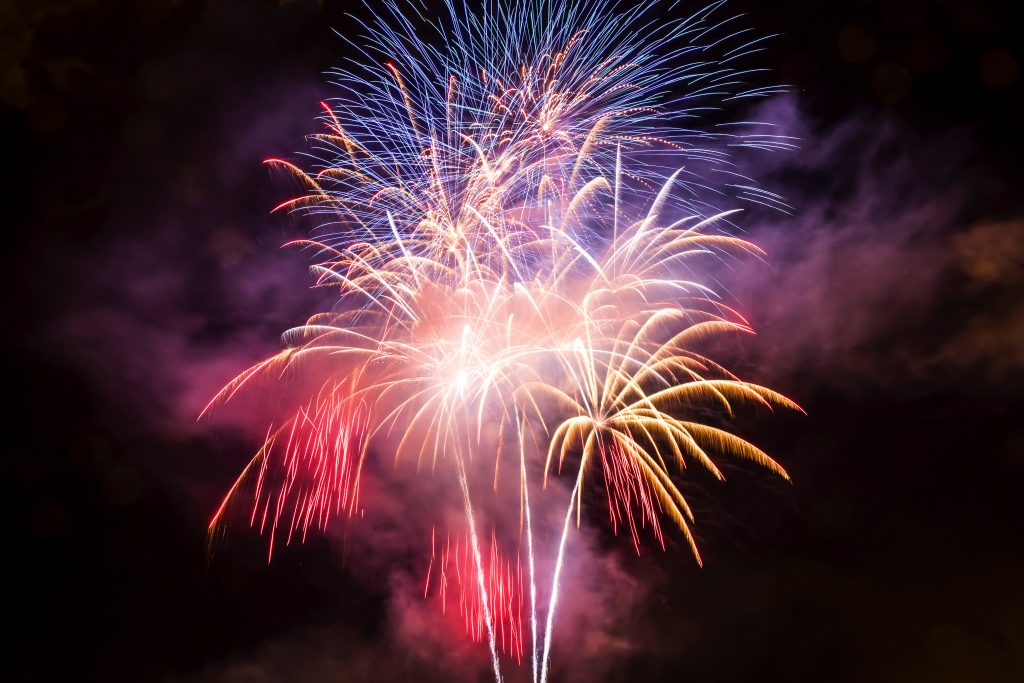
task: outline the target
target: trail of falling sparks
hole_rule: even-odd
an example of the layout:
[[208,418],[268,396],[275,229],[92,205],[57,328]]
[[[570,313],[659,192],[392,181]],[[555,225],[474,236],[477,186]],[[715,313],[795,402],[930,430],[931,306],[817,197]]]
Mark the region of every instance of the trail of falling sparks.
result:
[[581,465],[577,479],[570,495],[570,502],[566,512],[559,541],[554,571],[551,584],[549,602],[544,633],[543,653],[541,659],[541,666],[540,683],[546,683],[550,654],[551,638],[553,631],[554,621],[559,592],[559,585],[572,514],[573,500],[577,498],[583,477],[583,466]]
[[[448,17],[426,26],[387,0],[365,28],[364,63],[334,73],[342,97],[323,104],[324,132],[313,136],[313,172],[278,158],[267,162],[302,183],[303,192],[274,209],[310,215],[319,223],[311,238],[293,243],[314,253],[314,284],[338,290],[338,305],[283,334],[284,350],[244,371],[213,398],[204,413],[246,390],[267,390],[283,408],[211,519],[211,537],[227,521],[231,500],[253,488],[250,524],[269,536],[268,561],[276,546],[360,512],[360,477],[374,455],[455,469],[467,533],[459,573],[460,607],[471,638],[486,633],[495,679],[502,680],[499,650],[519,662],[527,645],[522,626],[522,573],[517,549],[515,580],[496,558],[517,531],[496,526],[486,562],[477,532],[467,464],[492,455],[494,502],[502,506],[502,476],[519,479],[519,550],[525,537],[532,680],[546,683],[572,512],[579,527],[590,473],[601,477],[612,532],[624,530],[637,554],[647,533],[665,549],[663,521],[672,521],[701,563],[691,529],[695,517],[677,483],[693,465],[722,480],[718,457],[742,459],[788,479],[778,462],[730,429],[738,407],[800,409],[788,397],[740,378],[701,350],[712,337],[753,333],[748,322],[708,285],[702,264],[765,256],[758,247],[733,235],[738,209],[720,210],[718,201],[789,208],[736,169],[730,154],[740,149],[791,149],[793,141],[751,121],[700,130],[692,121],[723,104],[771,95],[776,88],[745,84],[757,70],[740,65],[762,42],[719,15],[720,1],[674,21],[660,0],[645,0],[623,10],[614,2],[525,0],[512,6],[484,0],[476,13],[458,0],[447,0]],[[542,631],[538,616],[534,525],[546,529],[534,506],[549,505],[548,478],[579,462],[558,540]],[[449,541],[438,558],[433,534],[424,596],[435,574],[446,596]],[[518,467],[503,468],[504,452],[518,453]]]
[[[438,541],[435,528],[432,532],[431,554],[423,598],[429,597],[431,586],[436,586],[435,591],[442,614],[448,614],[449,598],[456,597],[462,627],[472,640],[479,642],[486,634],[483,600],[478,588],[475,560],[468,532],[447,533],[442,540]],[[519,555],[513,560],[501,552],[496,535],[492,533],[489,544],[481,549],[482,566],[491,607],[497,646],[504,654],[521,663],[526,643],[523,628],[523,573]]]
[[502,679],[490,603],[490,599],[487,588],[487,582],[484,575],[482,559],[476,529],[476,524],[464,464],[459,456],[457,460],[459,482],[462,493],[474,562],[474,566],[480,599],[480,608],[484,616],[493,668],[496,682],[501,683]]
[[534,683],[538,680],[537,640],[538,630],[536,608],[536,591],[535,568],[531,510],[526,464],[525,442],[523,436],[522,424],[518,410],[516,414],[520,460],[520,470],[522,497],[522,509],[525,519],[527,548],[530,608],[529,612],[532,645],[531,650],[531,670]]

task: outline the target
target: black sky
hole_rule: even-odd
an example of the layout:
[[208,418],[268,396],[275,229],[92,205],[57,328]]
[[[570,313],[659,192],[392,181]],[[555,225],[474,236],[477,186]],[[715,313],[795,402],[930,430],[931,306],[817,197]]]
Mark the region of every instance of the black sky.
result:
[[[313,127],[319,99],[331,94],[322,73],[345,57],[346,2],[5,2],[0,10],[0,101],[6,144],[6,432],[0,457],[0,499],[9,531],[6,547],[8,680],[186,681],[448,680],[443,661],[428,665],[400,646],[389,626],[390,585],[344,565],[336,542],[314,538],[266,566],[263,540],[239,529],[208,558],[205,531],[208,516],[250,445],[181,421],[181,410],[254,359],[276,350],[280,331],[324,301],[306,290],[303,256],[277,247],[304,227],[267,213],[290,188],[259,163],[268,156],[294,156]],[[635,559],[607,538],[608,552],[647,587],[636,595],[637,611],[602,627],[626,645],[572,680],[657,681],[1024,681],[1024,521],[1019,492],[1024,484],[1024,198],[1021,194],[1024,44],[1009,3],[893,1],[731,3],[762,33],[779,33],[762,60],[793,92],[777,109],[804,137],[798,159],[765,165],[765,184],[797,206],[797,218],[755,216],[748,229],[768,241],[776,270],[766,285],[780,290],[758,314],[757,282],[737,290],[763,334],[743,348],[752,369],[767,361],[771,379],[810,414],[755,423],[756,436],[791,471],[792,487],[738,469],[714,496],[696,490],[705,567],[699,571],[683,548]],[[807,304],[800,316],[785,307],[794,299]]]

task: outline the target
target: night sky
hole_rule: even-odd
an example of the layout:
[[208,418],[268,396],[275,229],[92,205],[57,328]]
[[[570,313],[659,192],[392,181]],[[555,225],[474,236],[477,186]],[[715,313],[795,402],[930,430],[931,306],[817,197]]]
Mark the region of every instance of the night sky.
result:
[[[236,372],[279,348],[279,332],[331,303],[329,293],[309,290],[306,256],[278,247],[310,225],[269,211],[295,187],[260,163],[270,155],[296,159],[330,88],[323,73],[350,55],[339,34],[354,30],[344,2],[68,1],[4,2],[0,8],[0,106],[5,137],[5,434],[0,455],[0,502],[5,512],[5,679],[206,682],[488,680],[483,645],[454,653],[410,645],[395,596],[400,577],[420,575],[422,548],[393,548],[373,562],[356,559],[373,547],[365,527],[292,546],[267,565],[265,540],[241,524],[209,552],[205,525],[254,445],[237,426],[195,423],[204,401]],[[796,212],[749,211],[742,225],[769,252],[768,263],[730,287],[759,333],[734,351],[742,374],[793,396],[809,414],[748,420],[745,431],[788,468],[792,485],[741,467],[727,470],[727,483],[691,482],[704,568],[698,570],[681,539],[640,555],[593,520],[592,544],[630,595],[592,595],[620,606],[554,644],[555,681],[899,681],[903,682],[1024,681],[1024,391],[1024,143],[1024,36],[1007,3],[853,1],[729,3],[757,31],[780,34],[760,58],[766,83],[790,83],[790,94],[727,115],[757,114],[801,137],[801,149],[751,161],[763,186],[785,196]]]

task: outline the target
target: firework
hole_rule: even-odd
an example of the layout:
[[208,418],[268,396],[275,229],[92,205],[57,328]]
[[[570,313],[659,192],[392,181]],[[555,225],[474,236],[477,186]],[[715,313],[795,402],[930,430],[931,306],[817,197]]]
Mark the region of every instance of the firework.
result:
[[[435,581],[442,605],[455,584],[466,629],[475,640],[488,640],[496,679],[501,680],[500,651],[520,662],[528,648],[533,680],[547,680],[551,642],[571,520],[582,521],[584,488],[598,475],[612,528],[625,530],[638,553],[644,529],[664,548],[663,518],[677,526],[700,563],[690,526],[695,518],[676,482],[688,466],[699,466],[721,479],[716,457],[737,456],[785,477],[784,468],[755,446],[706,419],[712,412],[729,417],[738,403],[799,408],[785,396],[737,377],[698,349],[709,336],[751,332],[748,323],[701,280],[701,261],[762,255],[758,247],[732,234],[734,211],[718,211],[714,197],[786,207],[733,169],[723,147],[789,147],[786,137],[700,132],[685,122],[717,102],[768,95],[773,88],[745,88],[740,59],[760,48],[713,5],[681,20],[662,20],[659,2],[642,3],[623,13],[600,3],[550,3],[537,0],[510,8],[486,2],[478,13],[449,1],[447,22],[433,41],[419,37],[415,22],[390,3],[357,47],[366,62],[334,74],[343,96],[323,104],[325,131],[317,135],[310,171],[278,159],[267,162],[296,176],[306,189],[277,208],[314,216],[317,232],[299,245],[314,250],[316,285],[338,289],[338,306],[285,333],[285,350],[232,380],[210,404],[223,403],[257,377],[279,378],[286,369],[307,368],[311,390],[299,409],[268,430],[266,440],[227,495],[210,526],[214,528],[246,480],[255,481],[250,524],[285,542],[359,510],[359,481],[365,459],[383,451],[434,470],[452,468],[459,485],[467,530],[432,543],[424,596]],[[504,473],[520,487],[519,544],[514,563],[478,537],[467,462],[493,459],[495,489]],[[535,463],[543,473],[532,494],[548,496],[548,480],[572,466],[574,482],[555,547],[553,576],[539,585],[549,595],[541,630],[529,477]],[[709,49],[728,43],[718,62],[709,61]]]

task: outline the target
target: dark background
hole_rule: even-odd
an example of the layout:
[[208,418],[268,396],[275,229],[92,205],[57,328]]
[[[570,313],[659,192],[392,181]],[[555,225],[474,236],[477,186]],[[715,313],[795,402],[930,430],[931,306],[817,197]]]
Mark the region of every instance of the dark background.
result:
[[[267,212],[289,189],[259,163],[269,155],[294,155],[329,89],[321,74],[347,54],[336,35],[353,24],[333,2],[3,2],[0,11],[0,94],[5,142],[5,431],[0,459],[0,502],[5,512],[6,654],[0,664],[8,680],[233,680],[384,680],[445,675],[443,662],[424,668],[387,634],[388,587],[352,577],[328,541],[314,538],[266,566],[263,541],[240,530],[209,559],[204,528],[247,446],[181,420],[203,393],[276,346],[278,332],[322,300],[289,282],[306,282],[301,257],[276,248],[302,228]],[[793,84],[809,165],[768,169],[791,204],[847,231],[823,247],[829,264],[810,285],[823,293],[810,317],[830,309],[848,342],[804,340],[807,357],[780,361],[772,379],[810,414],[757,424],[758,437],[792,472],[791,488],[738,470],[713,504],[699,527],[706,567],[698,571],[683,550],[621,561],[653,588],[617,635],[637,645],[610,655],[599,676],[609,680],[766,681],[1024,681],[1024,556],[1020,494],[1024,473],[1022,268],[1022,35],[1007,2],[731,2],[760,31],[782,33],[761,58],[780,82]],[[907,229],[898,210],[880,224],[869,209],[875,194],[886,208],[908,196],[930,212]],[[766,314],[762,343],[784,345],[792,331]],[[864,242],[844,220],[850,202],[867,204]],[[880,277],[893,285],[875,298],[857,298]],[[863,243],[900,245],[880,256]],[[877,138],[884,142],[866,159],[862,150]]]

